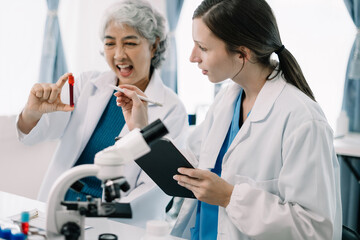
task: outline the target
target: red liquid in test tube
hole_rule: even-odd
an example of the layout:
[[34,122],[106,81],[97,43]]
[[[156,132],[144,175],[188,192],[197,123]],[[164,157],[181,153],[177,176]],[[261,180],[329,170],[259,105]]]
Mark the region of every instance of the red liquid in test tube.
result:
[[68,76],[69,89],[70,93],[70,106],[73,107],[74,107],[73,91],[74,83],[74,78],[71,74],[70,76]]

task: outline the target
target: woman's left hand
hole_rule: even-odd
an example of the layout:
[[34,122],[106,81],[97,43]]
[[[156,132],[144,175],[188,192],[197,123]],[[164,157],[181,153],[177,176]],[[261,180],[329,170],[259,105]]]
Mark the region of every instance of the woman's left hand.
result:
[[136,87],[132,85],[120,85],[119,87],[123,89],[124,93],[120,92],[116,92],[114,95],[118,98],[116,100],[118,106],[122,107],[123,112],[126,123],[130,131],[136,128],[142,128],[148,125],[148,113],[147,102],[141,101],[137,95],[146,96],[141,90]]
[[177,171],[183,175],[174,175],[174,179],[179,182],[178,184],[192,191],[198,200],[214,205],[218,205],[226,208],[230,201],[230,199],[234,186],[230,184],[216,174],[212,172],[206,170],[186,168],[179,168]]

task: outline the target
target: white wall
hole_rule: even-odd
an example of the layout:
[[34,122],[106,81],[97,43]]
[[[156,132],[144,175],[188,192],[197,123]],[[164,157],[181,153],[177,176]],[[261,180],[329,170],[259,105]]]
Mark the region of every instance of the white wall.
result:
[[335,129],[336,119],[341,109],[346,68],[350,52],[356,33],[356,29],[347,11],[343,1],[333,0],[304,0],[300,1],[290,0],[269,0],[277,18],[283,43],[293,54],[297,59],[309,84],[313,91],[316,99],[321,106],[331,126]]
[[39,189],[41,183],[46,169],[57,145],[57,141],[52,141],[46,142],[32,146],[27,146],[21,143],[17,140],[15,126],[15,116],[0,116],[0,191],[3,191],[31,198],[36,200]]

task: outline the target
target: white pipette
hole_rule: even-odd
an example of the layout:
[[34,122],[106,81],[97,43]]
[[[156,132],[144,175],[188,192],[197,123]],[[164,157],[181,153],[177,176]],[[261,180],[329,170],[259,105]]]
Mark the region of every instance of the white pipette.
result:
[[[137,95],[139,98],[140,99],[144,101],[148,102],[161,107],[163,106],[162,104],[149,99],[145,97],[141,96],[137,94]],[[124,90],[123,89],[113,85],[109,84],[108,86],[115,90],[119,91],[120,92],[124,93]]]

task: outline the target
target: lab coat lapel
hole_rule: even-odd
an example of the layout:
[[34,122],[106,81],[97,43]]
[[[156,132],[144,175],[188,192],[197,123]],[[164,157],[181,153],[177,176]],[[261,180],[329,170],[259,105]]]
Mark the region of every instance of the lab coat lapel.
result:
[[215,106],[214,113],[214,119],[209,133],[203,145],[202,154],[200,155],[199,168],[206,169],[210,169],[214,168],[216,161],[218,155],[224,141],[230,125],[233,115],[235,107],[235,102],[240,92],[241,88],[238,84],[233,83],[229,85],[223,95],[222,99],[215,99],[215,101],[219,100],[220,102]]
[[108,72],[100,77],[92,80],[93,85],[93,89],[89,89],[89,91],[92,91],[89,96],[88,101],[85,117],[83,132],[82,137],[83,135],[82,141],[83,145],[81,147],[80,152],[83,150],[91,136],[108,102],[112,95],[113,91],[111,88],[107,87],[108,84],[115,84],[116,76],[112,72]]
[[280,94],[284,87],[286,83],[280,76],[280,73],[276,78],[266,81],[263,87],[259,93],[249,116],[243,124],[233,141],[224,157],[223,162],[224,163],[235,147],[249,137],[250,135],[251,126],[256,123],[260,123],[265,120],[270,113],[273,106],[276,100]]
[[[147,97],[156,102],[158,102],[162,104],[164,104],[164,100],[165,96],[164,86],[160,77],[158,70],[154,70],[153,74],[147,87],[144,92]],[[150,104],[149,102],[148,106],[149,108],[156,107],[158,107],[153,104]]]

